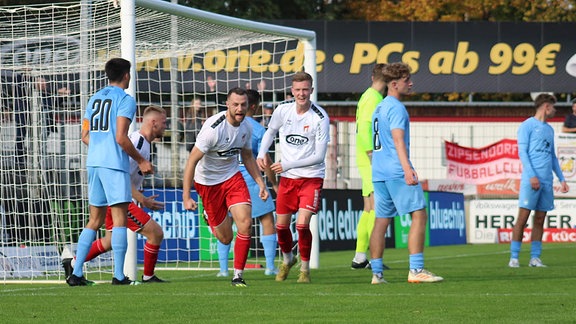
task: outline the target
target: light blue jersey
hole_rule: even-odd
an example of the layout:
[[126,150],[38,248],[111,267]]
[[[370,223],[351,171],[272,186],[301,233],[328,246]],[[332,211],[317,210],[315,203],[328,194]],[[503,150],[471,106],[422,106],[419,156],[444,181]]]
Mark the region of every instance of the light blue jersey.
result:
[[553,170],[561,182],[565,180],[561,171],[555,151],[554,140],[554,130],[548,123],[540,121],[533,117],[524,121],[517,131],[519,156],[522,163],[522,182],[529,183],[531,177],[537,176],[542,185],[552,185],[553,181]]
[[374,149],[372,157],[373,181],[384,181],[393,179],[404,178],[404,173],[392,137],[392,129],[400,129],[404,130],[404,140],[409,158],[410,154],[410,138],[409,115],[404,105],[397,99],[391,96],[387,96],[377,106],[372,118]]
[[249,121],[249,122],[252,127],[252,149],[254,158],[256,159],[259,151],[261,142],[263,137],[266,130],[264,126],[263,126],[257,121],[251,117],[245,117],[245,119]]
[[136,110],[136,103],[134,99],[119,87],[113,86],[107,86],[92,96],[88,103],[84,118],[89,122],[90,138],[90,143],[88,147],[88,155],[86,165],[89,167],[101,167],[129,172],[129,156],[116,142],[116,117],[121,116],[133,120]]
[[[245,168],[244,164],[240,164],[240,170],[245,180],[250,193],[252,204],[252,218],[260,217],[270,212],[274,211],[274,203],[270,192],[268,199],[264,202],[259,196],[259,186]],[[252,127],[252,152],[255,159],[257,157],[262,139],[266,130],[263,126],[251,117],[245,117],[245,119]]]

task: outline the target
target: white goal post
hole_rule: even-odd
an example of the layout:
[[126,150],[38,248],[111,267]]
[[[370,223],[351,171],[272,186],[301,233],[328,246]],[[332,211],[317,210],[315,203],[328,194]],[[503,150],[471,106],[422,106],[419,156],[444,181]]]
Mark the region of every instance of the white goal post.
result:
[[[143,109],[151,104],[164,107],[171,118],[164,139],[155,143],[152,158],[157,172],[145,181],[145,195],[158,194],[166,203],[166,210],[150,213],[164,228],[165,239],[159,256],[158,269],[204,269],[218,267],[214,249],[215,242],[198,214],[184,211],[181,205],[182,172],[194,134],[187,127],[221,109],[227,90],[234,86],[255,88],[261,93],[263,108],[272,107],[288,98],[291,74],[303,69],[312,75],[316,83],[315,32],[228,17],[158,0],[83,1],[0,8],[0,71],[1,75],[0,179],[2,187],[0,191],[0,278],[5,281],[62,281],[61,252],[75,249],[76,238],[88,219],[87,184],[85,172],[86,149],[80,141],[80,124],[88,97],[107,84],[102,65],[110,58],[121,56],[133,62],[133,82],[127,91],[137,99],[138,107],[136,130]],[[111,256],[108,252],[86,264],[86,274],[92,280],[110,280]],[[135,246],[141,246],[146,239],[134,236],[134,246],[125,270],[130,277],[136,276],[137,262],[143,262]],[[255,267],[262,263],[263,257],[256,221],[249,264]],[[314,235],[311,267],[318,268],[318,235]],[[265,118],[266,112],[262,109],[257,117]]]

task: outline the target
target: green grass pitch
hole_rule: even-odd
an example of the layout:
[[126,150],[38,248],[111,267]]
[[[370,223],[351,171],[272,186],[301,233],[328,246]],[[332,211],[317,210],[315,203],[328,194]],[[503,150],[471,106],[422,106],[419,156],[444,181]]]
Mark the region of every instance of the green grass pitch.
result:
[[298,265],[293,268],[286,282],[275,282],[273,277],[265,277],[262,270],[247,270],[245,276],[248,288],[230,287],[230,278],[215,278],[216,271],[157,271],[158,275],[171,283],[130,286],[112,286],[105,282],[92,287],[69,287],[64,284],[0,284],[0,323],[69,323],[75,321],[87,323],[352,323],[576,323],[576,244],[544,244],[542,259],[548,268],[531,268],[527,266],[529,255],[529,244],[524,244],[521,256],[521,269],[508,269],[508,245],[471,245],[432,247],[425,249],[426,268],[446,278],[444,282],[433,284],[407,284],[407,249],[390,249],[385,252],[385,263],[392,268],[384,273],[389,285],[370,285],[371,270],[351,270],[350,264],[354,251],[324,252],[320,254],[320,268],[311,271],[312,284],[297,284]]

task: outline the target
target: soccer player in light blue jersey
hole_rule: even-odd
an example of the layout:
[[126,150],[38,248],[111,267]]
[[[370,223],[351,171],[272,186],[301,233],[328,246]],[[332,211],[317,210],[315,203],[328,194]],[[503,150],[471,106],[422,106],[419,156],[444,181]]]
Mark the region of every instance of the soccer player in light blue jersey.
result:
[[373,178],[376,220],[370,240],[370,248],[372,272],[372,284],[379,284],[386,283],[383,276],[383,263],[382,258],[385,246],[385,234],[390,223],[394,217],[410,213],[412,220],[408,236],[409,263],[410,267],[407,281],[413,283],[442,281],[442,278],[424,269],[424,259],[423,255],[427,217],[424,193],[415,170],[410,161],[410,133],[409,116],[405,107],[400,101],[403,96],[409,94],[413,85],[409,66],[404,63],[399,62],[386,65],[382,71],[387,88],[387,95],[377,107],[372,117],[374,142],[372,157]]
[[[258,218],[261,224],[261,232],[260,241],[264,249],[264,254],[266,261],[265,275],[276,275],[278,271],[274,263],[276,255],[277,243],[273,212],[275,208],[271,194],[265,201],[259,199],[259,186],[250,175],[243,164],[240,164],[240,170],[250,192],[252,203],[252,218]],[[252,128],[252,151],[255,158],[257,157],[262,138],[266,130],[261,124],[252,117],[260,104],[260,94],[255,90],[249,88],[246,92],[248,100],[248,108],[245,119],[249,122]],[[224,244],[218,240],[217,250],[219,257],[220,272],[216,275],[219,277],[226,277],[229,275],[228,268],[228,257],[231,244]],[[265,171],[266,175],[274,190],[277,191],[276,175],[269,167]]]
[[522,172],[519,197],[519,208],[518,217],[514,226],[510,248],[510,256],[509,267],[515,268],[519,267],[519,255],[525,226],[532,210],[534,210],[533,223],[531,234],[531,249],[529,267],[546,267],[540,259],[542,248],[543,226],[547,212],[554,209],[553,172],[561,183],[561,192],[567,192],[569,188],[562,173],[555,151],[554,138],[554,130],[546,121],[555,115],[555,108],[556,98],[550,94],[543,93],[537,96],[535,100],[536,112],[534,116],[527,119],[519,127],[517,136],[519,156],[522,164]]
[[131,62],[121,58],[112,58],[105,64],[105,71],[110,84],[96,93],[89,100],[82,124],[82,141],[88,145],[88,153],[86,162],[88,177],[88,193],[90,209],[90,215],[88,223],[79,236],[76,255],[76,265],[72,274],[67,279],[67,283],[71,286],[83,286],[95,284],[83,277],[83,264],[98,230],[105,221],[107,206],[111,208],[113,223],[111,243],[114,255],[114,275],[111,284],[120,285],[129,285],[135,283],[124,275],[123,271],[125,255],[127,247],[126,225],[127,219],[127,209],[132,198],[130,178],[130,169],[129,156],[138,163],[140,170],[144,175],[154,172],[151,163],[142,157],[128,136],[129,127],[136,114],[136,104],[135,99],[123,91],[129,87]]

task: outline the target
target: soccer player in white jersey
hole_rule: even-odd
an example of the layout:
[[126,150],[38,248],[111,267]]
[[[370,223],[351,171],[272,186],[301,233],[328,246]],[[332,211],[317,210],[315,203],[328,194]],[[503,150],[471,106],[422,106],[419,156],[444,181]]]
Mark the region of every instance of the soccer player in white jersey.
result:
[[93,285],[94,283],[85,279],[82,268],[86,256],[96,236],[96,232],[104,222],[108,205],[111,209],[113,224],[111,244],[114,251],[114,275],[111,284],[118,285],[129,285],[134,283],[123,274],[125,254],[127,247],[126,225],[128,204],[132,201],[129,158],[135,159],[142,174],[148,174],[153,172],[152,164],[139,153],[128,136],[128,130],[136,111],[136,101],[124,91],[130,85],[130,62],[121,58],[112,58],[105,64],[105,71],[110,84],[92,96],[88,102],[82,125],[82,141],[89,146],[86,164],[88,173],[88,191],[90,210],[90,215],[88,223],[79,236],[76,255],[77,265],[74,269],[73,274],[67,278],[67,283],[71,286],[80,286]]
[[232,285],[238,287],[246,287],[243,274],[250,246],[252,220],[251,215],[251,201],[249,191],[239,169],[239,154],[248,172],[253,177],[260,189],[259,193],[260,199],[264,200],[268,199],[268,191],[259,169],[252,154],[251,143],[251,128],[245,117],[248,106],[246,91],[240,88],[233,88],[228,93],[226,102],[227,110],[219,113],[207,119],[198,135],[196,143],[190,154],[184,170],[183,189],[183,201],[185,210],[196,210],[197,204],[190,196],[193,183],[204,205],[208,223],[215,237],[224,244],[228,244],[233,240],[232,220],[227,215],[229,211],[237,227],[237,232],[234,250],[234,275],[232,279]]
[[[325,110],[309,99],[313,91],[312,78],[308,73],[298,72],[293,76],[291,92],[294,98],[293,102],[279,105],[273,113],[262,141],[257,162],[262,169],[269,167],[276,173],[280,175],[280,179],[276,203],[278,243],[283,255],[283,262],[276,277],[276,281],[284,281],[287,277],[291,268],[297,262],[292,252],[293,243],[290,225],[292,214],[297,213],[296,227],[298,234],[298,245],[301,261],[301,268],[297,283],[310,283],[309,263],[311,250],[312,234],[309,228],[310,219],[318,211],[321,191],[325,174],[325,157],[329,140],[329,118]],[[279,142],[281,153],[281,160],[269,166],[265,157],[277,133],[279,133]]]
[[[130,158],[130,175],[133,201],[128,206],[127,228],[142,235],[147,238],[144,248],[144,259],[142,283],[159,283],[166,282],[155,275],[155,268],[161,243],[163,239],[163,229],[150,215],[137,205],[137,203],[151,210],[158,210],[164,208],[164,203],[155,200],[159,195],[145,197],[141,191],[144,177],[134,160]],[[162,137],[166,128],[166,111],[160,107],[151,106],[144,109],[142,125],[139,130],[131,133],[129,137],[135,147],[145,159],[150,160],[151,141]],[[105,221],[106,235],[102,238],[94,241],[85,259],[88,262],[103,253],[111,250],[111,233],[113,225],[111,212],[111,208],[108,208]],[[67,258],[62,261],[67,274],[73,270],[75,263],[75,258]]]
[[[259,186],[249,174],[241,162],[240,170],[249,190],[252,202],[252,218],[259,220],[261,225],[261,232],[260,241],[263,247],[266,263],[265,276],[277,275],[278,271],[275,265],[275,260],[277,248],[277,240],[274,223],[274,217],[273,213],[275,208],[273,199],[270,194],[267,200],[263,201],[259,198]],[[252,117],[260,104],[260,95],[257,90],[249,89],[246,91],[248,99],[248,108],[245,120],[250,123],[252,130],[252,135],[251,139],[253,156],[257,156],[262,138],[266,130],[261,124]],[[228,257],[231,245],[218,242],[217,250],[219,258],[220,272],[216,275],[219,277],[227,277],[229,273],[228,268]],[[276,176],[270,168],[264,170],[270,183],[276,192],[277,188]]]

